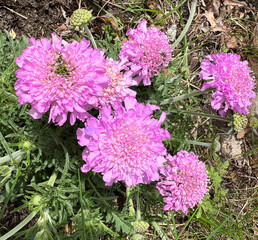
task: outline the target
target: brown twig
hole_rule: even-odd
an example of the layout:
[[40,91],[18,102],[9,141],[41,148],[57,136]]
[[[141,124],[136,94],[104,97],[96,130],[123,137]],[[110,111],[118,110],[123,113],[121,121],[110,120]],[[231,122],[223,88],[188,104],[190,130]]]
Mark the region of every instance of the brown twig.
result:
[[24,16],[21,14],[5,6],[2,6],[11,12],[16,14],[21,17],[27,20],[28,18],[25,16]]

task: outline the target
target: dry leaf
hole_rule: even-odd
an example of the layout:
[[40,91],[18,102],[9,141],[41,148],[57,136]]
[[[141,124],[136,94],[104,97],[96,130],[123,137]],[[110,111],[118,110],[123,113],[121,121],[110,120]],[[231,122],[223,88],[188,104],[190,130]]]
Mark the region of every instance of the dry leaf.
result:
[[244,129],[237,134],[237,139],[239,139],[243,138],[248,131],[247,129]]
[[[219,18],[216,20],[214,16],[214,13],[210,10],[206,12],[204,13],[206,14],[204,14],[207,19],[209,22],[211,26],[213,31],[215,32],[216,31],[226,31],[226,29],[223,25]],[[221,24],[218,24],[219,23]]]
[[115,30],[120,31],[120,29],[115,19],[113,18],[109,18],[108,20],[111,24],[111,25]]
[[204,14],[207,19],[211,25],[212,28],[215,28],[216,26],[216,21],[214,15],[215,14],[211,11],[206,11],[208,12],[204,12],[206,13]]
[[218,14],[219,14],[219,10],[221,3],[221,1],[219,0],[213,0],[212,5],[214,8],[215,13]]
[[61,24],[63,25],[59,26],[57,30],[61,32],[66,31],[67,30],[67,26],[65,24]]
[[157,5],[158,5],[156,1],[154,0],[147,0],[146,4],[147,8],[148,8],[152,10],[157,10]]
[[230,38],[226,38],[226,44],[227,48],[232,49],[234,49],[238,47],[238,44],[235,36],[231,36]]
[[16,34],[12,28],[9,32],[9,33],[13,40],[16,38]]

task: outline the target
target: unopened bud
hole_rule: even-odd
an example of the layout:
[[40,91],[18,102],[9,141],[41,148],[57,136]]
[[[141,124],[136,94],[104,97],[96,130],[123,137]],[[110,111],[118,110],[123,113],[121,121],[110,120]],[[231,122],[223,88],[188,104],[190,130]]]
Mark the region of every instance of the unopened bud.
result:
[[90,19],[92,16],[91,12],[87,10],[83,9],[76,9],[78,10],[74,11],[71,17],[71,24],[75,26],[81,26],[83,24],[87,23]]
[[137,233],[142,233],[146,231],[149,227],[149,224],[147,222],[141,221],[134,221],[136,222],[132,222],[131,224],[134,228]]

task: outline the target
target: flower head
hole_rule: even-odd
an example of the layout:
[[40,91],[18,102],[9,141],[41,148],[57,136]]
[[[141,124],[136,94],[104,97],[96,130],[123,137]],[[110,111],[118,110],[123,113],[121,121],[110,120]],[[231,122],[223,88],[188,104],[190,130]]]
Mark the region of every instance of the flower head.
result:
[[157,188],[162,196],[165,196],[166,205],[164,206],[164,210],[180,210],[184,213],[187,214],[189,208],[193,208],[196,204],[202,200],[207,191],[208,178],[204,163],[198,160],[198,156],[197,156],[192,152],[188,153],[186,150],[182,150],[174,156],[168,155],[167,158],[167,168],[163,167],[160,171],[161,177],[165,179],[157,184]]
[[125,98],[125,109],[120,102],[113,103],[113,112],[109,104],[105,106],[100,110],[99,120],[93,117],[88,118],[84,128],[77,129],[77,137],[81,146],[87,146],[83,153],[83,160],[86,162],[80,170],[86,173],[92,169],[95,172],[99,172],[103,174],[103,179],[107,185],[111,185],[116,182],[120,181],[124,181],[127,187],[141,183],[147,184],[153,181],[159,180],[158,169],[163,166],[165,161],[166,149],[162,142],[165,138],[170,138],[168,131],[160,128],[161,123],[165,120],[166,115],[163,111],[159,120],[149,118],[154,110],[160,107],[148,104],[146,105],[138,103],[135,98]]
[[203,84],[202,91],[210,87],[217,89],[212,96],[214,98],[211,103],[212,108],[216,110],[222,109],[219,112],[221,116],[225,116],[227,110],[230,108],[234,111],[245,115],[249,113],[247,107],[251,105],[250,98],[255,98],[256,94],[253,90],[254,86],[254,80],[249,73],[253,72],[249,69],[247,61],[241,61],[239,55],[231,53],[220,53],[206,56],[207,59],[204,59],[201,64],[200,78],[210,81]]
[[66,122],[68,112],[70,112],[70,122],[73,126],[77,118],[83,121],[89,115],[86,110],[99,105],[98,101],[98,97],[109,83],[109,77],[105,74],[106,70],[102,67],[105,63],[104,52],[94,49],[90,47],[90,42],[84,39],[80,43],[76,41],[69,43],[65,42],[60,38],[59,40],[53,32],[51,41],[45,38],[37,40],[30,38],[29,42],[31,46],[27,47],[23,52],[15,61],[20,68],[16,71],[17,80],[15,84],[16,93],[19,98],[20,105],[27,103],[31,104],[30,114],[33,118],[38,119],[50,109],[49,121],[57,122],[61,126]]
[[168,42],[168,38],[165,33],[159,31],[158,28],[154,27],[147,28],[147,20],[142,20],[139,24],[136,29],[129,29],[126,34],[131,38],[122,44],[122,48],[119,57],[127,57],[129,61],[128,64],[138,77],[137,79],[138,85],[143,78],[143,85],[150,85],[151,83],[150,78],[154,75],[158,73],[166,67],[169,63],[171,59],[171,47]]
[[74,11],[71,17],[71,24],[75,26],[81,26],[81,25],[86,23],[91,19],[92,15],[90,11],[83,9],[78,9]]
[[118,62],[112,59],[113,58],[108,58],[104,67],[106,71],[107,76],[110,78],[110,83],[108,87],[104,89],[104,90],[99,98],[99,101],[102,106],[108,103],[113,103],[116,101],[124,102],[125,97],[134,97],[136,96],[136,92],[130,89],[129,87],[134,85],[138,85],[136,81],[132,79],[132,72],[130,71],[125,71],[123,74],[122,69],[123,71],[125,67],[124,63],[128,60],[126,59],[122,59],[122,60]]

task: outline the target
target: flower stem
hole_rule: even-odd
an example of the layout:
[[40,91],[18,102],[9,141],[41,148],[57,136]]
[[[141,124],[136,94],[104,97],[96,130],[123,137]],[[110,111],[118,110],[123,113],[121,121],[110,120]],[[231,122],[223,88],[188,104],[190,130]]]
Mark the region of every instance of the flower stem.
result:
[[0,158],[0,164],[2,164],[6,162],[8,162],[14,159],[21,160],[23,156],[23,155],[26,153],[21,151],[21,150],[19,150],[17,151],[13,153],[12,152],[10,156],[8,155]]
[[211,92],[213,89],[214,88],[209,88],[203,91],[199,90],[197,90],[193,91],[189,93],[178,96],[173,98],[167,99],[162,102],[161,101],[161,105],[164,105],[172,103],[186,99],[192,97],[207,93],[207,92]]
[[97,46],[95,40],[89,29],[86,24],[83,24],[82,26],[83,28],[86,32],[89,38],[89,39],[91,42],[93,46],[93,48],[95,48],[96,50]]
[[137,208],[136,212],[137,210],[136,215],[136,221],[140,221],[141,219],[140,203],[140,196],[139,198],[140,193],[140,189],[138,184],[137,189]]
[[12,236],[21,229],[28,223],[33,219],[38,212],[39,210],[35,211],[34,211],[29,215],[19,224],[10,231],[4,235],[5,236],[0,237],[0,240],[5,240],[11,237]]
[[129,198],[131,190],[132,190],[132,187],[127,187],[126,192],[127,197],[126,202],[128,202],[129,208],[129,215],[131,216],[135,216],[135,210],[133,206],[133,202],[131,197]]
[[[170,113],[188,114],[190,115],[203,117],[219,120],[223,121],[230,122],[233,120],[229,118],[228,118],[215,115],[203,113],[189,111],[183,110],[171,110]],[[168,114],[167,116],[169,119],[170,114]]]
[[186,24],[183,30],[179,36],[173,44],[172,47],[172,49],[175,49],[180,42],[184,37],[190,26],[193,20],[194,16],[196,10],[197,0],[193,0],[191,9],[190,14],[190,15]]
[[160,226],[154,221],[152,222],[151,223],[155,229],[158,233],[161,239],[162,240],[167,240],[166,235],[162,229],[161,230]]

